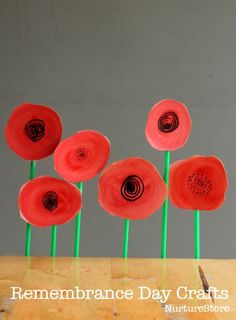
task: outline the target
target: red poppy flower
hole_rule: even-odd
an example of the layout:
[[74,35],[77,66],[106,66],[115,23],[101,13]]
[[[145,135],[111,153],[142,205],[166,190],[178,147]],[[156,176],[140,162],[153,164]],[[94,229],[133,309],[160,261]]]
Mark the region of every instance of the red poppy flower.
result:
[[170,199],[176,207],[185,209],[202,210],[212,210],[218,208],[223,204],[228,184],[227,174],[223,164],[216,156],[194,156],[184,160],[177,161],[170,166],[170,180],[169,195]]
[[80,191],[73,185],[65,181],[46,176],[42,176],[29,181],[21,188],[18,199],[21,217],[27,222],[38,227],[44,227],[54,225],[58,225],[66,223],[76,216],[81,208],[82,202]]
[[94,130],[83,130],[70,137],[61,142],[56,149],[54,158],[54,162],[55,170],[65,179],[72,182],[76,182],[89,180],[95,176],[100,172],[107,162],[110,154],[110,143],[108,139],[100,133]]
[[58,114],[51,108],[39,105],[34,105],[29,103],[25,103],[15,108],[11,114],[5,130],[6,140],[10,148],[18,155],[22,158],[28,160],[39,160],[52,154],[60,141],[62,133],[62,125]]
[[172,151],[182,147],[186,144],[190,134],[192,122],[188,110],[184,104],[175,100],[167,99],[161,101],[154,105],[149,114],[148,117],[145,133],[148,141],[152,147],[158,150],[167,151]]
[[99,190],[99,194],[98,199],[101,206],[103,208],[111,214],[130,219],[145,219],[161,207],[167,195],[167,191],[165,183],[157,170],[149,161],[141,158],[130,158],[113,163],[106,168],[100,177],[98,186]]

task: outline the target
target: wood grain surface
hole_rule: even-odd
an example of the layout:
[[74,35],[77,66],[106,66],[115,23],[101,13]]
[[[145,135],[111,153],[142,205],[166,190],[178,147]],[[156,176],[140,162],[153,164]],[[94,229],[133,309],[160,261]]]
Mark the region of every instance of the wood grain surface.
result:
[[[68,258],[58,257],[54,259],[49,257],[0,257],[0,320],[12,319],[17,320],[39,319],[92,320],[114,319],[119,320],[160,320],[164,319],[175,320],[201,319],[214,320],[236,320],[236,260],[202,260],[198,261],[181,259],[169,259],[165,260],[155,259],[142,259],[98,258]],[[133,290],[135,297],[131,300],[97,300],[93,299],[89,300],[31,299],[11,300],[12,292],[11,287],[20,287],[24,290],[45,289],[49,291],[55,289],[72,289],[76,287],[83,289],[92,289]],[[203,289],[207,290],[207,285],[222,290],[229,290],[229,297],[225,300],[211,299],[206,301],[197,299],[179,300],[175,293],[180,286],[186,286],[191,289],[199,290]],[[190,307],[210,305],[215,308],[225,306],[230,307],[230,312],[172,312],[166,311],[166,304],[176,306],[185,305]],[[170,289],[172,292],[167,302],[163,303],[157,299],[139,300],[139,286],[146,286],[150,288],[159,290]],[[202,269],[199,273],[199,264]]]

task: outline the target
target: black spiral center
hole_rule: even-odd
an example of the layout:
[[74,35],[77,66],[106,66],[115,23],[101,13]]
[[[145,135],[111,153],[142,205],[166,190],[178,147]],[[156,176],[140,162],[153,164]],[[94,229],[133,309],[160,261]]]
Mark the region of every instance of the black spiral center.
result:
[[45,133],[45,125],[44,121],[43,121],[39,119],[34,119],[30,121],[25,125],[25,131],[29,138],[34,142],[36,142],[40,140],[44,137]]
[[56,192],[52,191],[47,191],[43,196],[41,200],[43,205],[45,209],[51,212],[51,211],[55,210],[58,206],[58,196]]
[[207,175],[194,173],[188,177],[187,184],[189,188],[194,195],[200,196],[207,195],[211,192],[212,188],[212,184],[211,180],[206,176]]
[[139,177],[135,175],[130,175],[123,181],[120,192],[123,198],[128,201],[135,201],[141,197],[144,191],[144,184],[140,177]]
[[165,133],[169,133],[177,129],[179,125],[179,123],[178,116],[173,112],[166,112],[159,118],[158,122],[158,126],[159,130]]

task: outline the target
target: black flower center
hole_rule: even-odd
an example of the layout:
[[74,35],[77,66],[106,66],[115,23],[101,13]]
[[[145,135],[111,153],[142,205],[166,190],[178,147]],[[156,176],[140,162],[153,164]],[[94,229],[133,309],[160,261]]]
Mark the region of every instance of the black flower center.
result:
[[58,196],[56,192],[52,191],[47,191],[43,196],[41,200],[43,205],[45,209],[51,212],[51,211],[55,210],[58,206]]
[[45,125],[44,121],[43,121],[39,119],[34,119],[30,121],[25,125],[25,131],[29,138],[34,142],[36,142],[40,140],[44,137],[45,133]]
[[194,195],[202,196],[203,195],[207,195],[211,192],[212,188],[212,183],[210,179],[204,174],[200,174],[194,173],[188,177],[187,184],[189,188]]
[[135,201],[141,197],[144,191],[144,184],[140,177],[139,177],[135,175],[130,175],[123,181],[120,192],[123,198],[128,201]]
[[83,160],[86,156],[86,152],[84,148],[80,148],[76,150],[76,156],[77,160]]
[[158,122],[158,126],[159,130],[165,133],[169,133],[177,129],[179,125],[179,123],[178,116],[173,112],[166,112],[159,118]]

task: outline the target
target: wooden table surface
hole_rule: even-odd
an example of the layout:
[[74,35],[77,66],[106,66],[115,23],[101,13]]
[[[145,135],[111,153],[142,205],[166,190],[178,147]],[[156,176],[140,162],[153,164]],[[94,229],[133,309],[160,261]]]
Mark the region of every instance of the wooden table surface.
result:
[[[139,320],[158,320],[167,319],[171,320],[204,319],[211,320],[215,319],[230,320],[236,320],[236,260],[202,260],[198,261],[182,259],[169,259],[165,260],[155,259],[142,259],[98,258],[68,258],[58,257],[54,259],[49,257],[0,257],[0,319],[30,320],[34,319],[73,320],[101,320],[105,319],[128,320],[132,319]],[[21,287],[22,291],[26,290],[43,289],[49,291],[55,289],[72,289],[76,287],[83,289],[91,289],[134,290],[134,300],[94,300],[59,300],[21,299],[11,300],[12,292],[11,287]],[[186,286],[191,289],[201,290],[204,286],[207,291],[206,279],[209,286],[222,290],[229,290],[229,297],[225,300],[200,300],[195,298],[191,300],[181,300],[176,297],[176,290],[181,286]],[[152,289],[162,290],[167,289],[173,290],[167,302],[163,303],[157,299],[139,300],[139,286],[146,286]],[[230,312],[186,312],[166,311],[166,304],[176,306],[185,305],[191,307],[209,305],[219,309],[226,305],[230,308]],[[202,272],[198,273],[200,264]]]

